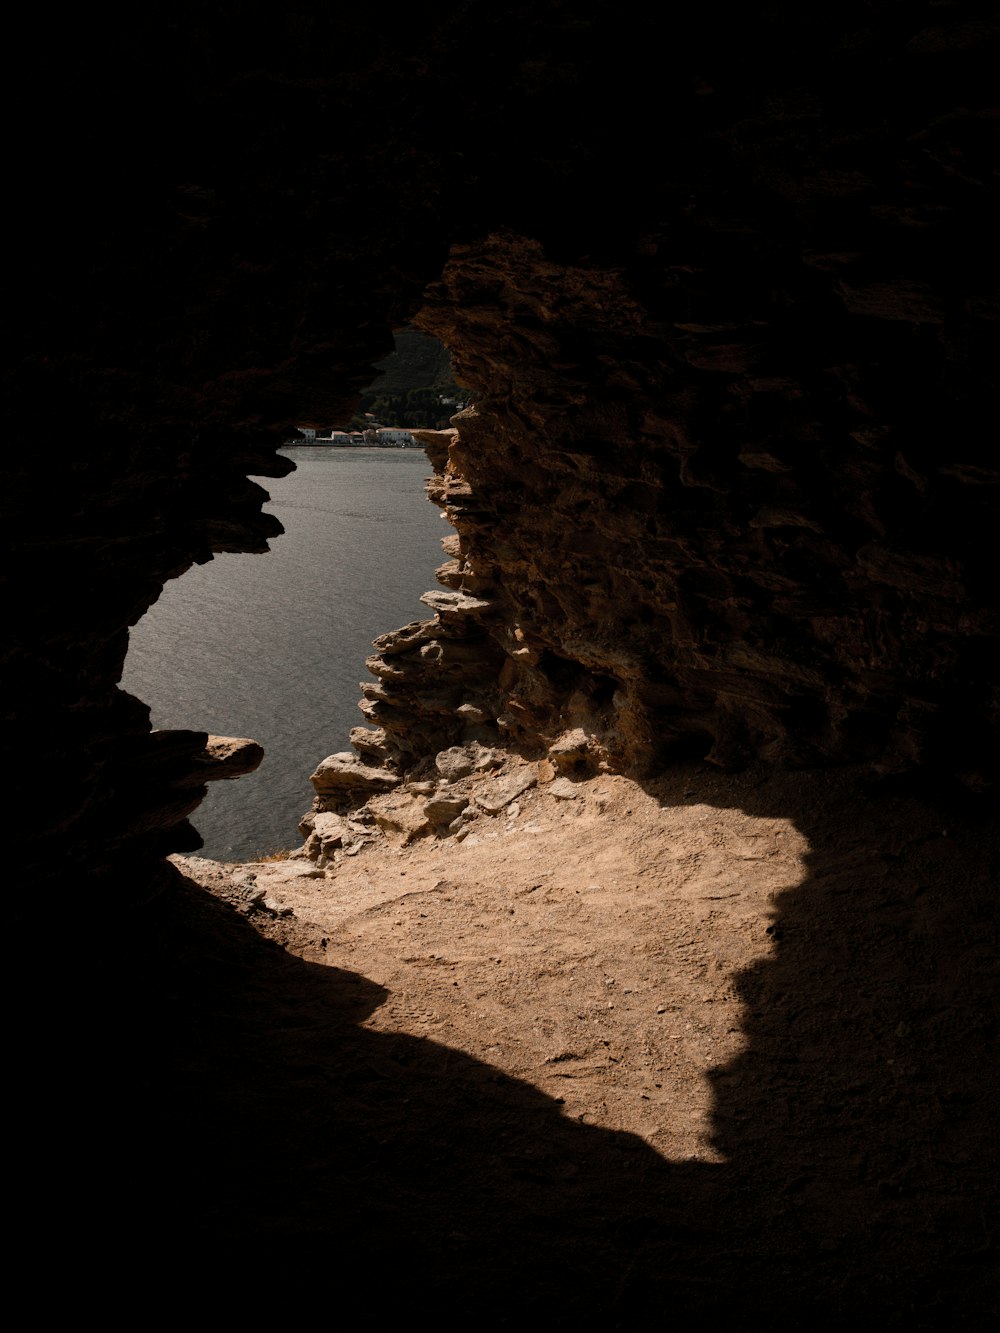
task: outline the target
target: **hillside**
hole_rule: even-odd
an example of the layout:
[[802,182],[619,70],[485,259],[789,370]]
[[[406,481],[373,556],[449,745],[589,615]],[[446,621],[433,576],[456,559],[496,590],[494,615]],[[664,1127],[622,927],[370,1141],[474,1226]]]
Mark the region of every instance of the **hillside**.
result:
[[[413,329],[402,329],[394,333],[396,347],[393,353],[375,365],[381,373],[365,391],[357,412],[351,423],[353,428],[362,428],[369,423],[365,413],[372,413],[382,424],[420,428],[443,428],[456,410],[456,401],[468,402],[468,392],[455,382],[448,349],[437,339]],[[451,399],[452,403],[442,403],[442,398]]]

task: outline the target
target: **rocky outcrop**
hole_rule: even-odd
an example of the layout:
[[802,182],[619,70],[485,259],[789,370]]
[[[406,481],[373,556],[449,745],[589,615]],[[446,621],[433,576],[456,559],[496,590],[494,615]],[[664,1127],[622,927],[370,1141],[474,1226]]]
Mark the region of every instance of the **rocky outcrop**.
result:
[[[290,466],[274,450],[296,425],[347,419],[394,327],[412,319],[447,343],[478,407],[424,440],[436,471],[430,494],[454,525],[428,620],[379,641],[346,790],[382,769],[401,777],[455,744],[500,742],[539,760],[569,732],[587,736],[573,763],[643,774],[694,751],[721,765],[865,762],[882,772],[943,771],[984,788],[998,731],[997,598],[989,571],[999,482],[988,429],[996,393],[995,25],[962,0],[813,11],[790,5],[664,17],[602,5],[508,8],[502,17],[448,5],[397,30],[358,12],[344,35],[292,0],[278,41],[245,4],[204,15],[188,41],[165,43],[157,6],[92,48],[89,62],[45,39],[44,157],[28,154],[17,177],[23,198],[104,200],[103,207],[24,209],[13,245],[24,278],[9,316],[20,342],[8,365],[4,534],[10,550],[7,623],[19,627],[4,659],[11,754],[24,770],[24,873],[45,876],[53,862],[122,872],[197,843],[162,757],[198,774],[197,744],[152,738],[145,708],[116,689],[129,631],[170,578],[222,551],[262,552],[279,528],[256,481]],[[52,770],[75,778],[41,820],[33,807]]]
[[349,753],[338,753],[323,760],[312,775],[311,780],[320,798],[335,800],[342,794],[349,796],[358,793],[367,794],[388,790],[398,784],[399,779]]
[[[977,464],[957,464],[955,438],[915,429],[915,417],[942,421],[951,382],[939,360],[935,376],[909,382],[913,358],[936,358],[922,333],[927,304],[846,300],[834,269],[818,279],[807,235],[798,239],[799,266],[757,267],[727,298],[741,307],[728,324],[712,321],[705,269],[673,281],[671,319],[662,316],[635,267],[611,273],[552,261],[538,242],[506,231],[456,249],[418,318],[453,347],[464,380],[483,387],[481,405],[458,416],[449,432],[418,432],[435,470],[427,492],[454,527],[438,577],[447,590],[424,596],[436,617],[380,638],[360,709],[379,731],[353,733],[352,743],[396,773],[422,772],[436,753],[474,738],[550,762],[560,773],[653,773],[676,756],[695,753],[726,769],[760,759],[781,766],[864,762],[883,775],[925,768],[982,791],[994,778],[998,698],[994,674],[1000,618],[983,582],[998,491],[973,438],[963,442]],[[970,291],[965,302],[969,338],[979,344],[989,328]],[[669,374],[653,375],[640,359],[654,345],[668,361]],[[829,299],[821,339],[812,324],[825,291]],[[802,363],[808,346],[832,364]],[[811,228],[823,227],[822,191]],[[732,339],[752,328],[753,348]],[[712,236],[701,237],[703,259],[711,257]]]
[[[501,378],[505,392],[461,418],[433,498],[445,508],[460,537],[455,569],[490,584],[501,621],[493,635],[504,651],[498,721],[518,744],[538,749],[580,729],[579,749],[627,771],[648,771],[682,750],[699,750],[727,768],[760,756],[780,764],[864,759],[883,772],[945,764],[978,787],[988,760],[970,717],[996,728],[997,699],[987,662],[995,660],[998,622],[991,598],[981,599],[994,492],[986,475],[956,466],[956,437],[926,428],[947,413],[942,344],[925,332],[926,305],[845,301],[839,267],[815,268],[809,233],[825,227],[823,190],[818,191],[793,270],[790,254],[742,273],[729,292],[730,319],[711,314],[723,298],[705,276],[714,243],[721,253],[732,241],[703,234],[697,272],[678,271],[665,319],[633,269],[611,275],[551,261],[537,243],[506,233],[456,252],[420,319],[457,349],[461,374],[484,388]],[[945,301],[937,244],[926,236],[924,291]],[[650,378],[639,358],[652,338],[671,365],[666,379]],[[990,329],[968,291],[959,320],[976,342]],[[566,351],[584,344],[617,372],[600,374]],[[896,391],[926,356],[938,369]],[[805,349],[821,347],[824,365],[803,366]],[[529,309],[527,336],[504,335]],[[978,453],[968,433],[957,452]],[[816,305],[828,311],[818,335]]]

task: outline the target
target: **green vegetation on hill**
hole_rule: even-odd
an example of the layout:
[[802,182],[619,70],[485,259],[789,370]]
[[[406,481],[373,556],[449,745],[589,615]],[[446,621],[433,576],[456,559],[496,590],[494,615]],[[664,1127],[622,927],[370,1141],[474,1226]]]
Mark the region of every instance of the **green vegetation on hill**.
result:
[[350,429],[362,429],[371,423],[370,413],[381,425],[426,428],[444,428],[458,409],[458,405],[469,402],[469,392],[454,381],[449,352],[439,341],[414,329],[404,329],[395,333],[395,351],[375,366],[381,372],[364,393],[357,413],[350,423]]

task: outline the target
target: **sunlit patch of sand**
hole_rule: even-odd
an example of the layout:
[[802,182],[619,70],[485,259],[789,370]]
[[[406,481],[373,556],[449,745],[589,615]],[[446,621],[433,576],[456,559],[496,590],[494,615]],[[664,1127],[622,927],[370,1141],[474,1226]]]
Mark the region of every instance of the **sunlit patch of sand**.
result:
[[363,974],[388,990],[388,999],[366,1022],[369,1029],[433,1039],[533,1085],[561,1103],[563,1114],[582,1123],[638,1134],[667,1159],[722,1161],[712,1139],[714,1100],[711,1081],[745,1050],[743,1015],[733,976],[773,952],[771,926],[777,897],[801,882],[808,843],[786,819],[750,817],[740,810],[699,802],[664,805],[624,778],[605,776],[580,784],[576,801],[557,801],[541,786],[520,800],[517,816],[479,820],[475,839],[417,842],[406,848],[379,847],[344,862],[328,878],[271,878],[272,892],[327,939],[321,959]]

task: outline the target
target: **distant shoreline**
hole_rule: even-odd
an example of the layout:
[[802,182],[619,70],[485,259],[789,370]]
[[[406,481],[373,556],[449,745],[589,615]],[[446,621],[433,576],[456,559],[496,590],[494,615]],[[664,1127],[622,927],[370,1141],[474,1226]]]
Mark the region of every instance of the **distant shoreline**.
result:
[[400,443],[372,443],[366,442],[358,444],[324,440],[289,440],[282,443],[281,448],[301,447],[331,449],[341,450],[366,449],[385,451],[392,450],[420,450],[424,447],[415,440],[412,444]]

